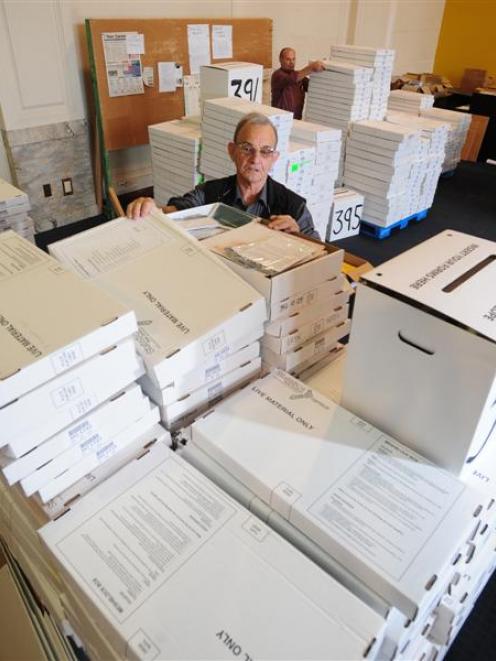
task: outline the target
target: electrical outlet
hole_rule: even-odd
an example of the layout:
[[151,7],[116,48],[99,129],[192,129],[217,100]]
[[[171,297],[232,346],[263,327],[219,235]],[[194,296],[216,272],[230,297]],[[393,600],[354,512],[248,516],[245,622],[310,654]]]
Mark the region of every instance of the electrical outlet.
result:
[[53,196],[52,195],[52,193],[51,184],[49,183],[43,185],[43,190],[44,196],[45,198]]
[[63,196],[71,195],[74,193],[73,186],[72,177],[62,178]]

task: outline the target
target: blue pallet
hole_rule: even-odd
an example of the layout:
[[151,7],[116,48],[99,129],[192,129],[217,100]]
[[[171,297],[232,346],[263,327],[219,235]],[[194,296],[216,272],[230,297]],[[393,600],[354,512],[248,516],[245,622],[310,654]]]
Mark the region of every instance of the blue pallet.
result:
[[405,228],[412,222],[418,222],[422,220],[427,216],[429,209],[427,209],[402,219],[386,227],[379,226],[364,220],[361,221],[360,232],[365,235],[380,239],[388,238],[393,230],[399,229],[400,230]]

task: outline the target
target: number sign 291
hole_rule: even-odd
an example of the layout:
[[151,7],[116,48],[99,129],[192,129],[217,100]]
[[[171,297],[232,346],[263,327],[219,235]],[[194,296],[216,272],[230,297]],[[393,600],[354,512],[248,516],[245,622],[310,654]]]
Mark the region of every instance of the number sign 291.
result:
[[234,96],[241,98],[247,98],[251,101],[256,101],[259,81],[259,79],[245,78],[247,79],[232,79],[230,82],[232,88],[234,88]]

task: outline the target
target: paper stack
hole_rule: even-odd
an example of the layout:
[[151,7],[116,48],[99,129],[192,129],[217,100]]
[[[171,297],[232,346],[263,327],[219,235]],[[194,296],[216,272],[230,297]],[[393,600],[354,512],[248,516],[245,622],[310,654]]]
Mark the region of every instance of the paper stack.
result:
[[[167,659],[232,659],[233,655],[248,659],[313,660],[380,658],[385,619],[372,610],[184,460],[162,444],[156,444],[148,453],[124,468],[81,500],[64,516],[46,526],[39,532],[51,555],[54,566],[64,577],[67,586],[63,600],[67,618],[83,642],[90,658]],[[260,626],[270,621],[270,627]]]
[[371,77],[373,72],[371,68],[366,67],[336,60],[327,60],[325,64],[325,71],[311,74],[309,82],[309,87],[306,99],[305,114],[305,120],[338,128],[346,132],[350,122],[369,118],[372,87]]
[[32,220],[28,215],[30,209],[30,205],[28,195],[4,180],[0,179],[0,232],[11,229],[30,241],[34,244],[34,224]]
[[434,96],[431,94],[422,94],[410,91],[396,90],[392,90],[389,95],[388,102],[388,108],[391,110],[396,110],[415,114],[419,114],[421,110],[432,108],[434,101]]
[[443,173],[452,171],[456,168],[461,157],[461,152],[464,146],[471,120],[471,114],[438,108],[431,108],[427,109],[421,109],[420,116],[429,118],[449,124],[450,128],[447,141],[445,159],[443,165]]
[[[314,147],[314,160],[313,177],[308,188],[300,194],[307,199],[307,206],[311,213],[315,227],[324,240],[333,200],[333,193],[338,174],[342,144],[342,132],[326,126],[299,120],[294,120],[290,137],[302,145],[310,145]],[[286,185],[291,188],[289,180]]]
[[[319,362],[338,355],[340,349],[339,340],[349,333],[348,305],[349,291],[340,272],[344,252],[316,241],[273,231],[258,223],[252,223],[206,240],[202,242],[220,256],[228,266],[265,296],[269,318],[262,340],[262,359],[266,368],[281,367],[296,374]],[[306,261],[290,265],[285,262],[285,269],[277,273],[266,273],[231,258],[233,248],[241,249],[245,246],[258,251],[260,261],[270,256],[274,262],[285,259],[296,250],[304,252]]]
[[[293,120],[292,113],[235,97],[227,97],[224,98],[205,100],[201,127],[203,140],[200,161],[200,169],[202,173],[211,178],[224,177],[235,173],[235,168],[227,153],[227,145],[233,138],[235,129],[238,123],[246,114],[255,112],[266,115],[278,131],[278,140],[277,149],[280,155],[283,170],[288,149],[291,127]],[[281,175],[279,171],[274,174],[278,179]]]
[[200,125],[188,119],[179,119],[149,126],[149,133],[152,162],[154,194],[155,201],[161,206],[165,206],[171,197],[181,195],[193,189],[197,184],[202,183],[203,178],[199,170],[199,160],[201,144],[201,134]]
[[388,111],[386,122],[412,128],[417,128],[421,130],[421,137],[422,151],[413,163],[409,188],[411,201],[410,214],[412,214],[429,209],[432,205],[439,178],[442,171],[442,166],[445,156],[445,152],[449,131],[449,124],[432,119],[414,116],[403,112]]
[[138,349],[145,362],[147,373],[141,382],[145,391],[160,407],[162,421],[169,430],[181,427],[226,394],[258,375],[261,362],[258,341],[262,334],[266,314],[264,297],[229,270],[206,248],[180,229],[164,215],[158,212],[141,222],[119,219],[51,245],[50,251],[67,265],[133,307],[138,318],[139,332],[137,338]]
[[333,60],[350,62],[356,65],[372,68],[372,88],[369,113],[367,118],[374,120],[382,120],[386,114],[395,54],[395,51],[391,49],[379,49],[348,45],[331,46],[330,58]]
[[494,563],[495,508],[491,498],[467,487],[455,477],[284,372],[276,371],[239,392],[194,424],[183,455],[231,494],[254,511],[384,617],[390,653],[382,658],[422,658],[406,649],[440,647],[440,636],[429,638],[430,627],[439,617],[439,628],[443,623],[440,605],[472,556],[482,556],[487,550]]
[[346,184],[364,195],[363,219],[374,224],[386,227],[409,215],[411,204],[409,186],[412,164],[419,156],[421,149],[421,129],[401,126],[378,121],[368,120],[352,124],[347,142],[344,180]]

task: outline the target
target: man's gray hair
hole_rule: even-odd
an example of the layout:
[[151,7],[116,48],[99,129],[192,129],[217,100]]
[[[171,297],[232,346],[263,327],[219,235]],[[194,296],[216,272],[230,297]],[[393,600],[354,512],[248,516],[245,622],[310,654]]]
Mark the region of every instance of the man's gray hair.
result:
[[233,140],[236,144],[238,135],[243,128],[248,125],[265,126],[270,126],[274,133],[275,139],[275,143],[274,147],[277,147],[278,139],[278,133],[276,128],[267,116],[261,113],[253,112],[246,115],[239,121],[237,125],[234,133]]

